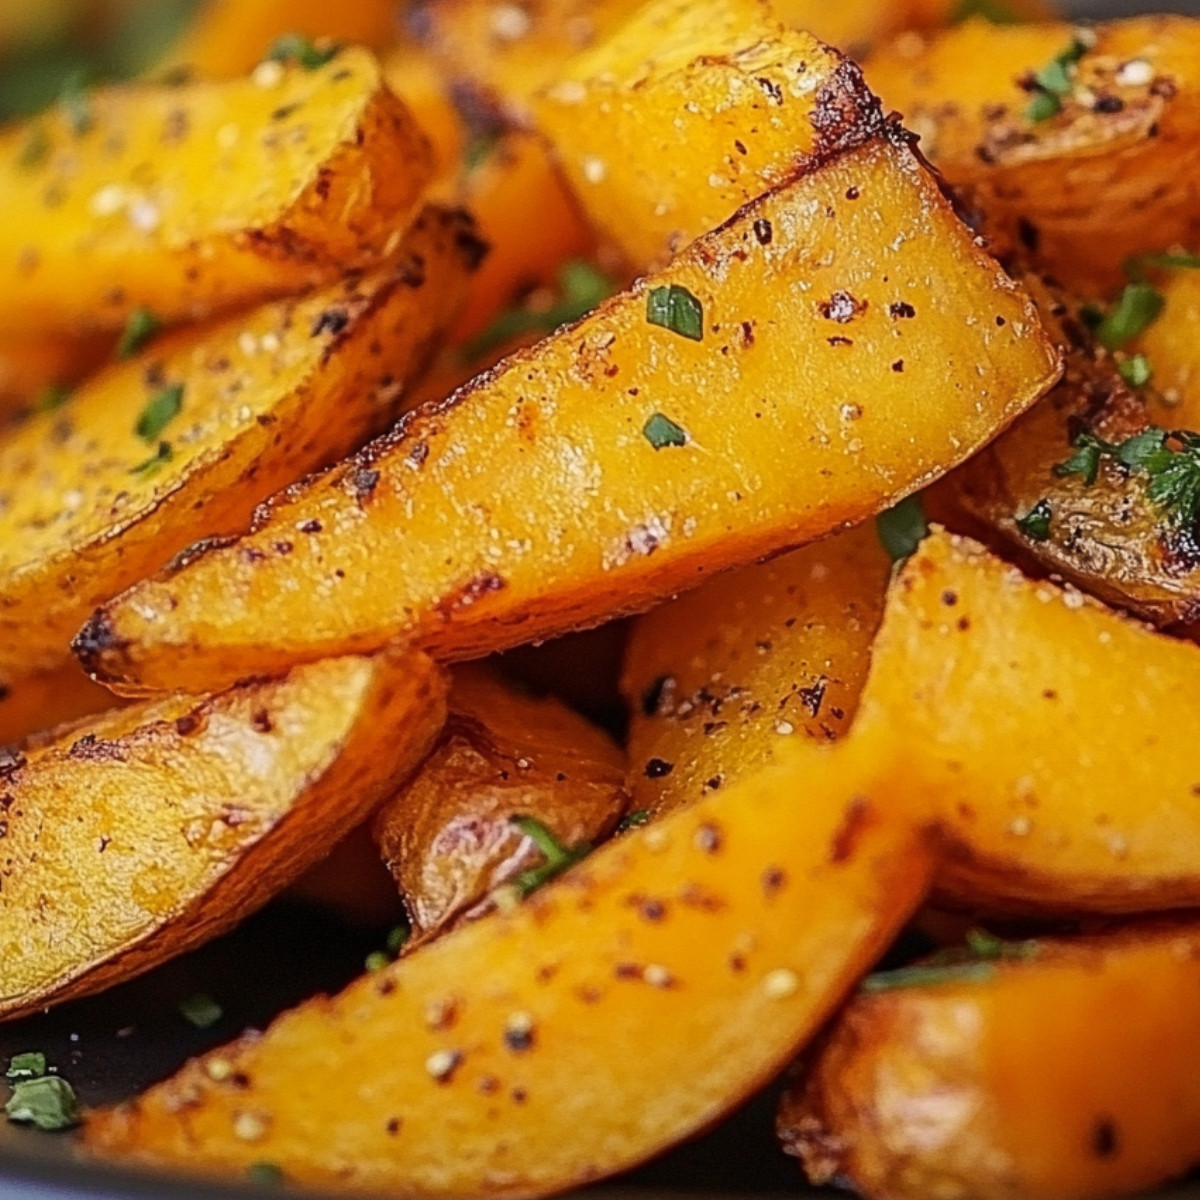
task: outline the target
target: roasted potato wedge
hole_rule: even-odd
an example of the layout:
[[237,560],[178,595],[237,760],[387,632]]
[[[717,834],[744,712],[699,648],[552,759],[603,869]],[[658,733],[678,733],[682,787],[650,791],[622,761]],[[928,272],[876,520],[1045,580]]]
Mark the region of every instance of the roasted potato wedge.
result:
[[[979,249],[900,133],[892,129],[748,205],[732,222],[693,244],[672,265],[432,408],[419,409],[344,466],[281,495],[262,509],[252,532],[235,544],[189,555],[188,566],[142,583],[95,614],[75,643],[89,672],[125,689],[205,686],[353,647],[361,650],[405,633],[447,659],[469,658],[639,610],[713,574],[863,520],[967,457],[1055,382],[1061,368],[1027,296]],[[323,532],[295,539],[290,531],[315,519]],[[275,550],[285,529],[292,553]]]
[[509,885],[517,898],[524,888],[516,880],[547,863],[544,854],[512,818],[532,818],[570,853],[584,844],[594,846],[610,834],[627,807],[625,756],[609,736],[556,700],[522,694],[484,668],[467,666],[455,671],[450,698],[450,718],[435,749],[419,771],[377,815],[374,832],[385,861],[406,901],[412,934],[404,949],[410,950],[440,935],[458,922],[483,916],[497,905],[497,890]]
[[385,652],[370,658],[348,658],[307,665],[276,681],[252,681],[211,699],[178,695],[97,717],[23,753],[9,752],[4,764],[4,857],[0,911],[0,1017],[11,1018],[108,987],[222,933],[291,882],[377,806],[427,752],[445,717],[443,680],[423,656]]
[[250,78],[178,86],[128,85],[89,92],[82,112],[64,107],[0,132],[0,183],[6,218],[0,231],[0,322],[12,335],[119,328],[138,307],[151,310],[161,322],[198,318],[216,311],[331,282],[350,269],[368,267],[396,249],[435,167],[430,144],[405,107],[385,85],[378,62],[367,51],[348,49],[315,70],[269,62]]
[[[596,240],[540,137],[519,131],[506,134],[467,179],[465,199],[490,250],[474,279],[466,309],[455,331],[454,342],[467,345],[490,328],[499,316],[532,289],[554,287],[563,265],[570,260],[593,256]],[[538,237],[529,237],[530,211],[537,211]]]
[[880,623],[892,562],[870,523],[788,555],[723,576],[637,619],[626,650],[622,687],[631,715],[628,743],[631,773],[632,810],[661,814],[753,774],[773,757],[775,747],[793,736],[825,744],[849,730],[870,664],[870,647]]
[[[1117,449],[1151,430],[1154,421],[1170,419],[1161,406],[1151,406],[1125,383],[1114,357],[1090,338],[1063,303],[1037,281],[1030,281],[1048,332],[1066,353],[1066,373],[1057,388],[988,447],[934,487],[930,510],[950,525],[1005,541],[1021,558],[1161,627],[1200,617],[1200,555],[1195,532],[1169,507],[1158,501],[1151,473],[1128,466]],[[1089,439],[1096,462],[1081,456],[1080,437]]]
[[1200,272],[1194,268],[1168,271],[1155,281],[1164,302],[1163,311],[1130,349],[1130,353],[1142,353],[1150,366],[1152,385],[1150,413],[1156,423],[1171,428],[1200,429]]
[[31,736],[90,715],[121,706],[122,700],[88,678],[74,662],[69,661],[58,669],[24,677],[0,687],[0,746],[16,746]]
[[531,101],[536,122],[549,138],[587,215],[638,269],[665,263],[682,246],[721,224],[751,199],[881,127],[883,113],[854,65],[807,34],[789,32],[773,20],[763,0],[653,0],[608,39],[572,61],[556,83]]
[[1167,1182],[1200,1162],[1200,1087],[1195,996],[1200,985],[1200,926],[1188,923],[1129,927],[1121,932],[1009,946],[1013,959],[930,972],[927,985],[860,993],[837,1018],[807,1074],[784,1099],[778,1122],[785,1149],[801,1158],[813,1183],[837,1181],[874,1200],[966,1200],[1062,1200],[1131,1194]]
[[[1002,245],[1022,248],[1064,284],[1086,291],[1102,291],[1121,282],[1126,259],[1189,239],[1200,218],[1200,21],[1179,16],[1148,16],[1103,24],[1081,35],[1068,24],[994,26],[976,19],[922,40],[908,35],[867,63],[868,84],[922,136],[922,148],[952,184],[969,189],[971,203],[987,215],[986,231]],[[1066,90],[1039,90],[1035,74],[1061,62]]]
[[[334,1000],[317,999],[280,1018],[266,1033],[217,1050],[128,1105],[91,1114],[83,1138],[95,1153],[203,1169],[237,1170],[269,1160],[293,1183],[425,1196],[541,1195],[621,1170],[717,1118],[773,1075],[791,1053],[808,1039],[919,902],[932,871],[929,846],[880,781],[885,764],[866,755],[781,756],[778,764],[653,826],[631,831],[528,899],[517,911],[480,920],[353,984]],[[332,1078],[353,1079],[356,1099],[350,1115],[328,1084]]]
[[[357,447],[393,419],[407,383],[422,368],[436,338],[457,315],[478,249],[469,219],[459,212],[430,207],[411,230],[392,265],[366,276],[355,276],[300,299],[274,302],[212,326],[189,328],[150,344],[138,358],[113,366],[79,389],[62,408],[33,417],[0,444],[0,497],[7,535],[0,539],[0,677],[13,679],[69,661],[69,642],[94,605],[158,567],[200,535],[225,535],[245,525],[257,503],[285,484]],[[295,528],[279,544],[311,537],[312,529]]]
[[293,33],[319,42],[324,39],[359,44],[381,51],[389,46],[399,29],[395,0],[354,0],[334,5],[325,0],[206,0],[171,52],[167,67],[189,67],[203,75],[223,77],[246,73],[266,57],[276,39]]
[[1190,701],[1200,687],[1200,649],[1120,616],[1072,589],[1030,580],[971,541],[937,531],[925,541],[893,584],[852,738],[901,739],[923,814],[936,818],[951,848],[938,873],[938,893],[943,899],[973,910],[1032,915],[1147,911],[1200,903],[1200,757],[1193,758],[1187,747],[1200,744],[1200,707]]

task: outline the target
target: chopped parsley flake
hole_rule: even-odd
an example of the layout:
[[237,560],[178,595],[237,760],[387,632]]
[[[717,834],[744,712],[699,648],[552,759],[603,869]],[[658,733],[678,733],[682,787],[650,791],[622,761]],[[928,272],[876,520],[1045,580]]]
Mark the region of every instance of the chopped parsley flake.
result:
[[951,19],[951,23],[960,23],[974,17],[981,17],[995,24],[1011,25],[1021,23],[1021,18],[1006,4],[998,0],[960,0],[958,7]]
[[247,1168],[246,1177],[249,1182],[262,1186],[277,1186],[284,1182],[284,1172],[278,1164],[263,1161],[252,1164]]
[[335,58],[342,48],[339,43],[323,41],[319,44],[304,35],[296,33],[288,33],[276,38],[267,54],[267,60],[283,63],[293,62],[310,71],[323,67]]
[[365,960],[365,969],[371,973],[384,969],[398,958],[411,934],[410,929],[404,925],[399,925],[392,929],[387,936],[385,950],[372,952]]
[[1048,499],[1042,498],[1022,517],[1017,518],[1016,523],[1018,530],[1029,540],[1037,542],[1044,542],[1049,538],[1051,521],[1053,516],[1052,505]]
[[182,410],[184,387],[181,383],[164,387],[149,400],[137,419],[135,426],[135,431],[138,437],[149,444],[155,442],[166,428]]
[[85,72],[76,72],[67,79],[63,86],[59,101],[69,128],[74,135],[81,136],[90,131],[95,124],[91,109],[91,100]]
[[1061,111],[1063,100],[1071,93],[1077,64],[1089,47],[1079,37],[1046,64],[1032,75],[1035,93],[1026,111],[1026,117],[1030,122],[1037,123],[1047,120]]
[[1081,475],[1087,487],[1095,483],[1103,458],[1110,458],[1129,471],[1140,471],[1149,476],[1148,497],[1171,523],[1186,529],[1194,529],[1200,514],[1200,434],[1187,431],[1168,432],[1154,429],[1133,436],[1120,443],[1109,443],[1087,431],[1081,432],[1074,441],[1075,454],[1053,469],[1060,478]]
[[173,459],[174,453],[170,442],[161,441],[155,454],[130,469],[130,474],[140,476],[144,478],[154,475],[167,463]]
[[682,447],[687,445],[689,439],[686,431],[679,425],[661,412],[656,412],[645,422],[642,433],[656,451],[669,447]]
[[1123,380],[1131,387],[1140,388],[1148,384],[1153,374],[1152,368],[1146,355],[1138,354],[1121,361],[1118,370]]
[[41,1052],[27,1052],[14,1055],[10,1060],[6,1074],[6,1078],[10,1080],[28,1079],[42,1076],[46,1074],[47,1063],[45,1055]]
[[6,1117],[12,1122],[33,1124],[45,1131],[57,1131],[73,1127],[79,1123],[80,1115],[78,1100],[71,1085],[58,1075],[46,1075],[35,1078],[17,1080],[13,1085],[12,1095],[5,1106]]
[[140,306],[130,313],[116,350],[116,355],[119,360],[126,360],[136,355],[144,346],[161,328],[161,323],[150,310]]
[[920,494],[906,498],[890,509],[878,515],[876,519],[877,533],[884,547],[895,562],[902,562],[911,556],[928,533],[928,527]]
[[34,411],[41,413],[53,412],[65,405],[72,395],[71,389],[61,384],[51,384],[44,389],[34,407]]
[[650,819],[650,810],[642,809],[626,814],[617,825],[617,832],[622,833],[646,825]]
[[1138,255],[1127,261],[1124,268],[1131,279],[1138,280],[1143,279],[1146,268],[1173,269],[1200,269],[1200,256],[1187,253],[1158,253]]
[[[1160,315],[1165,305],[1164,297],[1153,285],[1143,281],[1135,281],[1126,285],[1114,305],[1094,326],[1095,336],[1102,345],[1111,351],[1119,349],[1142,334]],[[1094,319],[1094,309],[1092,316],[1084,315],[1085,322],[1090,324]]]
[[389,966],[393,960],[386,952],[380,951],[374,951],[367,955],[364,964],[366,972],[374,973],[382,970]]
[[957,983],[980,983],[990,981],[994,975],[994,967],[991,963],[965,962],[959,964],[916,966],[871,974],[864,979],[861,986],[864,992],[877,993],[908,988],[931,987]]
[[647,323],[665,328],[683,337],[696,341],[703,341],[703,307],[701,301],[684,286],[673,284],[665,287],[650,288],[647,298]]
[[559,301],[540,312],[526,308],[514,308],[502,313],[489,327],[463,347],[462,356],[467,363],[477,360],[513,338],[525,333],[548,333],[567,323],[580,319],[614,293],[615,288],[611,280],[589,263],[577,259],[565,264],[559,272],[558,283]]
[[527,816],[514,816],[509,819],[534,845],[542,854],[545,860],[541,866],[520,871],[513,882],[523,896],[528,896],[581,860],[591,852],[592,846],[586,842],[570,848],[565,847],[545,825],[535,818]]
[[197,1029],[206,1030],[216,1025],[224,1016],[223,1008],[207,993],[198,993],[179,1002],[178,1009],[182,1017]]

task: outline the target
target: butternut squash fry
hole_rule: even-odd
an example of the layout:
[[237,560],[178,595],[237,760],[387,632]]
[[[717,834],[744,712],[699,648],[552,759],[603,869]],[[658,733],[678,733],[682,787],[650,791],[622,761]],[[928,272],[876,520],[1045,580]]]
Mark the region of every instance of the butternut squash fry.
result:
[[425,754],[444,721],[444,684],[428,659],[385,652],[372,658],[350,658],[303,666],[279,681],[252,681],[213,698],[176,696],[102,715],[22,753],[8,753],[3,767],[6,829],[0,912],[0,1018],[10,1018],[108,987],[222,933],[292,881],[368,814]]
[[776,747],[792,737],[822,744],[840,737],[849,729],[869,667],[871,645],[880,622],[892,563],[871,523],[766,563],[730,573],[637,619],[626,650],[622,689],[631,713],[629,736],[631,810],[661,814],[735,783],[771,761]]
[[[470,658],[642,609],[712,574],[865,519],[968,456],[1050,385],[1061,370],[1027,298],[977,246],[900,136],[881,136],[765,196],[654,276],[435,406],[408,414],[395,430],[325,477],[283,493],[261,510],[253,531],[234,545],[191,556],[187,568],[146,581],[97,612],[75,643],[89,672],[127,689],[197,686],[406,635],[448,659]],[[272,549],[283,532],[315,519],[324,527],[283,556]]]
[[412,933],[405,945],[406,952],[442,934],[461,921],[475,919],[495,909],[498,889],[509,887],[506,897],[521,895],[516,880],[524,872],[541,867],[546,860],[534,841],[513,822],[513,817],[532,818],[570,853],[583,844],[596,845],[610,833],[626,808],[625,756],[609,736],[556,700],[523,695],[484,668],[465,666],[455,670],[450,699],[450,718],[435,749],[417,774],[379,811],[374,829],[380,850],[406,901]]
[[385,87],[377,61],[367,52],[350,48],[315,70],[269,62],[251,78],[170,87],[125,85],[89,93],[80,112],[63,108],[0,133],[0,189],[5,199],[5,220],[0,230],[0,324],[12,334],[120,329],[132,311],[145,306],[164,322],[192,318],[333,281],[350,269],[368,267],[395,249],[416,212],[434,165],[429,143],[402,103]]
[[[1062,283],[1086,292],[1102,292],[1123,281],[1123,266],[1128,257],[1189,239],[1198,222],[1200,186],[1200,20],[1173,16],[1147,16],[1100,25],[1080,43],[1069,24],[995,26],[977,19],[921,40],[908,36],[869,60],[868,84],[922,136],[922,148],[952,184],[969,188],[971,202],[987,215],[987,232],[1005,246],[1022,248]],[[1066,91],[1034,94],[1033,76],[1065,55]]]
[[970,968],[937,984],[857,995],[838,1018],[807,1074],[783,1100],[778,1126],[786,1149],[801,1158],[813,1183],[826,1183],[834,1177],[874,1200],[926,1200],[931,1196],[985,1200],[1077,1200],[1137,1193],[1180,1176],[1200,1159],[1200,1063],[1195,996],[1200,983],[1200,926],[1188,922],[1131,927],[1116,933],[1067,939],[1040,939],[1025,958]]
[[[138,358],[111,367],[79,389],[65,406],[32,418],[0,445],[0,496],[6,524],[0,548],[0,677],[15,678],[69,661],[69,641],[94,605],[158,567],[198,537],[232,533],[247,521],[256,503],[283,485],[361,445],[393,417],[408,380],[423,366],[434,340],[457,313],[478,248],[468,217],[431,207],[415,225],[393,265],[294,300],[273,302],[213,326],[188,328],[150,344]],[[280,537],[282,547],[312,534],[299,527]]]
[[[83,1138],[93,1152],[196,1170],[243,1170],[255,1161],[272,1161],[296,1184],[422,1196],[539,1196],[626,1168],[709,1123],[771,1077],[791,1052],[807,1040],[920,900],[932,868],[925,840],[884,798],[878,757],[849,758],[837,751],[776,765],[653,826],[628,833],[534,895],[516,911],[473,923],[351,986],[337,998],[313,1000],[281,1018],[266,1033],[214,1051],[128,1105],[91,1114]],[[329,1086],[330,1078],[353,1079],[356,1101],[348,1109]]]
[[591,51],[575,58],[554,85],[531,100],[535,120],[550,139],[578,198],[592,221],[638,269],[663,264],[681,247],[722,223],[750,199],[880,128],[882,113],[854,64],[806,34],[789,32],[773,20],[764,0],[655,0]]
[[971,910],[1031,914],[1149,911],[1200,903],[1200,760],[1190,749],[1200,744],[1200,707],[1193,702],[1200,679],[1200,647],[1155,633],[1072,590],[1030,581],[974,543],[936,530],[909,561],[892,588],[853,737],[903,739],[922,815],[935,817],[952,848],[938,874],[938,895]]

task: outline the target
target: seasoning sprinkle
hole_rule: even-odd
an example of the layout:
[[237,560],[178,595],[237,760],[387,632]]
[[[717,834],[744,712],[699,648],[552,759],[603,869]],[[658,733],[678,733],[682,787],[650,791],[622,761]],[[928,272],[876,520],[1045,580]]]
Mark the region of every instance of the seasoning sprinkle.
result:
[[668,286],[651,288],[647,297],[647,322],[662,327],[690,340],[703,341],[703,307],[701,301],[684,286],[672,284]]

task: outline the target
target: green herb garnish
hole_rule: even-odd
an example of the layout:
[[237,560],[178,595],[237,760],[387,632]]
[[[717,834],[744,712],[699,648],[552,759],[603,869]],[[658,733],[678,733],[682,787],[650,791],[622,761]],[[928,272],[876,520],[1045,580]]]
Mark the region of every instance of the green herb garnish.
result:
[[1042,498],[1022,517],[1017,518],[1016,523],[1018,530],[1028,539],[1038,542],[1043,542],[1048,539],[1050,532],[1050,526],[1053,515],[1052,505],[1048,499]]
[[1152,285],[1142,280],[1127,284],[1114,305],[1095,327],[1095,336],[1100,343],[1111,351],[1119,349],[1142,334],[1160,315],[1165,305],[1164,296]]
[[10,1060],[6,1075],[6,1079],[13,1080],[37,1078],[45,1075],[47,1064],[45,1055],[41,1052],[27,1052],[14,1055]]
[[33,1124],[45,1131],[56,1131],[69,1128],[79,1123],[80,1117],[78,1101],[73,1089],[66,1080],[56,1075],[47,1075],[36,1078],[18,1080],[13,1085],[13,1092],[4,1109],[9,1121]]
[[512,816],[509,821],[531,840],[546,860],[541,866],[524,870],[515,877],[514,884],[523,896],[528,896],[586,857],[592,850],[590,843],[583,843],[571,848],[565,847],[545,825],[535,818],[527,816]]
[[1081,474],[1087,487],[1095,482],[1103,458],[1111,458],[1128,470],[1138,470],[1149,476],[1148,497],[1174,525],[1189,529],[1194,528],[1200,515],[1200,434],[1188,431],[1148,430],[1118,443],[1107,442],[1086,431],[1079,434],[1074,442],[1075,452],[1070,459],[1054,468],[1055,474],[1063,478]]
[[116,357],[121,360],[126,360],[136,355],[153,336],[162,328],[162,324],[149,309],[140,306],[130,313],[116,349]]
[[1188,253],[1157,253],[1137,255],[1125,262],[1125,270],[1128,276],[1134,280],[1144,280],[1146,268],[1168,269],[1200,269],[1200,256]]
[[647,419],[642,431],[647,440],[656,451],[669,447],[684,447],[689,440],[687,432],[679,425],[661,412],[656,412]]
[[278,1164],[264,1161],[252,1164],[247,1168],[246,1177],[249,1182],[262,1186],[276,1186],[282,1184],[285,1178],[283,1170]]
[[197,1029],[206,1030],[216,1025],[224,1016],[223,1008],[207,993],[197,993],[179,1002],[178,1009],[182,1017]]
[[957,983],[981,983],[990,981],[994,976],[994,965],[986,962],[965,962],[957,964],[916,966],[875,973],[867,976],[863,981],[861,987],[864,992],[877,993],[908,988],[940,986]]
[[94,119],[91,109],[91,99],[87,73],[79,70],[67,78],[63,85],[59,101],[69,128],[74,135],[81,136],[90,131],[94,125]]
[[30,170],[39,165],[45,160],[51,149],[51,141],[47,132],[43,125],[37,124],[31,128],[17,159],[17,165],[24,170]]
[[960,4],[951,19],[951,23],[956,24],[974,17],[981,17],[995,24],[1009,25],[1021,23],[1021,18],[1006,4],[998,0],[960,0]]
[[703,307],[701,301],[685,287],[674,284],[650,289],[647,298],[647,322],[662,327],[691,340],[698,341],[703,340]]
[[60,384],[51,384],[44,389],[34,406],[34,411],[41,413],[52,412],[62,407],[70,399],[72,392],[70,388]]
[[970,929],[966,935],[966,949],[972,961],[979,962],[1014,961],[1027,961],[1037,956],[1040,951],[1040,945],[1036,940],[1028,939],[1013,941],[1001,939],[981,929]]
[[181,411],[184,394],[184,385],[175,384],[163,388],[150,399],[139,415],[135,424],[135,431],[138,437],[148,443],[153,443]]
[[1137,354],[1124,360],[1119,364],[1118,371],[1124,381],[1132,388],[1140,388],[1149,383],[1153,373],[1149,360],[1145,354]]
[[463,153],[463,167],[468,173],[476,170],[491,156],[500,140],[499,135],[493,132],[486,132],[473,137],[468,143]]
[[267,54],[267,60],[283,63],[294,62],[310,72],[326,65],[335,58],[342,48],[340,44],[332,42],[318,44],[306,36],[296,33],[288,33],[276,38]]
[[394,961],[392,957],[383,951],[374,951],[367,955],[364,962],[365,970],[370,973],[374,973],[384,969]]
[[398,958],[411,933],[410,929],[404,925],[400,925],[393,928],[389,933],[386,940],[386,950],[376,951],[368,955],[365,961],[365,967],[368,972],[374,972],[384,969]]
[[466,362],[475,361],[513,338],[525,333],[548,333],[562,325],[579,319],[614,293],[615,289],[611,281],[588,262],[576,260],[563,265],[558,280],[559,301],[543,311],[518,308],[508,310],[497,317],[493,324],[462,348],[462,356]]
[[908,497],[876,517],[876,529],[880,540],[894,562],[902,562],[911,556],[929,531],[920,494]]
[[646,825],[650,819],[650,810],[642,809],[627,814],[619,821],[616,832],[621,833]]
[[174,453],[170,442],[161,441],[155,454],[130,469],[130,474],[145,478],[154,475],[167,463],[173,459]]
[[1063,100],[1071,93],[1077,64],[1089,48],[1085,42],[1076,37],[1070,45],[1033,74],[1034,95],[1026,111],[1026,118],[1033,123],[1045,121],[1061,111]]

